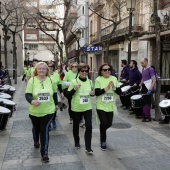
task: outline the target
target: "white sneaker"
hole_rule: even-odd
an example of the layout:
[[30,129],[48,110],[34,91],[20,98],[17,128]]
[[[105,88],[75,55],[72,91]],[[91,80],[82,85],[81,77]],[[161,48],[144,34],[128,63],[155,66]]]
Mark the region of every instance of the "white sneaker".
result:
[[85,128],[85,125],[83,121],[81,121],[79,125],[81,126],[79,127]]

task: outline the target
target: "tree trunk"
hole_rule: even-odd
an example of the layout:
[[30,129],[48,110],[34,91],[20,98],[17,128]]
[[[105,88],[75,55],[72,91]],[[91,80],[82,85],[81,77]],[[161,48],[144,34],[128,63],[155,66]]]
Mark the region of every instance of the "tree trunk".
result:
[[[159,76],[160,74],[160,53],[161,49],[160,38],[160,28],[161,30],[160,23],[160,19],[158,15],[158,11],[157,13],[158,9],[158,4],[157,0],[154,0],[154,8],[155,22],[155,26],[156,42],[156,58],[155,58],[157,62],[156,61],[156,66],[155,68],[158,74]],[[159,108],[160,98],[161,84],[159,80],[157,83],[157,87],[155,95],[155,119],[158,120],[161,118],[161,114]]]
[[66,66],[68,63],[69,59],[68,52],[67,43],[66,34],[64,30],[63,29],[64,42],[65,47],[66,61]]
[[8,68],[7,57],[7,31],[8,30],[4,29],[4,50],[5,64],[5,68]]
[[17,84],[17,57],[16,50],[17,50],[15,37],[16,33],[14,32],[12,32],[13,38],[13,62],[14,76],[14,84]]

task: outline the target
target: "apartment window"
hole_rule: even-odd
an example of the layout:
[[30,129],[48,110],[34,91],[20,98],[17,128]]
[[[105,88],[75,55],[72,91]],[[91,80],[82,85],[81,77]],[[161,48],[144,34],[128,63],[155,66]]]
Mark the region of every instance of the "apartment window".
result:
[[50,50],[54,51],[54,45],[52,44],[46,44],[48,45],[44,45],[46,46],[48,50]]
[[28,23],[26,27],[28,29],[35,29],[37,26],[37,24],[33,23]]
[[37,40],[37,34],[26,34],[26,39],[31,40]]
[[[40,38],[44,39],[47,38],[52,38],[48,35],[44,34],[40,34]],[[51,36],[55,38],[55,34],[50,34]]]
[[29,50],[38,50],[38,45],[36,44],[29,44],[28,47]]
[[86,30],[82,29],[82,34],[81,32],[82,38],[85,38],[85,31]]
[[90,24],[90,35],[92,35],[92,30],[93,26],[92,28],[93,24],[93,21],[91,21]]
[[83,5],[82,7],[82,15],[86,14],[85,13],[85,9]]

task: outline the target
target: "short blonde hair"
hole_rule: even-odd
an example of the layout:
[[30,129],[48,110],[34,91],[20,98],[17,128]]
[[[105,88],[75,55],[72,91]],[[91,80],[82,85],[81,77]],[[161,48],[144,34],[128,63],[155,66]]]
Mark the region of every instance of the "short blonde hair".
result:
[[72,62],[71,64],[70,62],[70,67],[71,69],[73,65],[77,65],[78,67],[78,63],[76,62]]
[[45,62],[38,62],[35,67],[35,69],[33,73],[33,76],[37,76],[38,75],[37,70],[38,66],[40,65],[44,65],[46,67],[47,71],[46,76],[50,77],[50,72],[49,68]]

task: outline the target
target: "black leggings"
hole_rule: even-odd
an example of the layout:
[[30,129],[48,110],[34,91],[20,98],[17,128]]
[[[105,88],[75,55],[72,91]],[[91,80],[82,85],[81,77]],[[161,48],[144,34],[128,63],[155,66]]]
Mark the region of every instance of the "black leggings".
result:
[[113,112],[106,112],[102,110],[97,110],[98,116],[99,116],[100,124],[100,138],[101,142],[106,142],[106,130],[110,127],[112,126],[113,116]]
[[88,111],[80,112],[76,112],[72,111],[73,123],[73,133],[75,144],[79,144],[80,140],[79,133],[79,122],[81,121],[82,117],[83,116],[84,116],[86,129],[85,132],[84,136],[86,149],[91,149],[91,145],[92,133],[92,110],[86,110]]
[[39,137],[40,137],[41,151],[41,155],[48,154],[48,150],[49,138],[49,126],[53,118],[54,114],[48,114],[50,115],[46,115],[42,117],[38,117],[30,115],[29,116],[32,122],[33,126],[32,130],[33,134],[33,137],[34,141],[39,141]]

